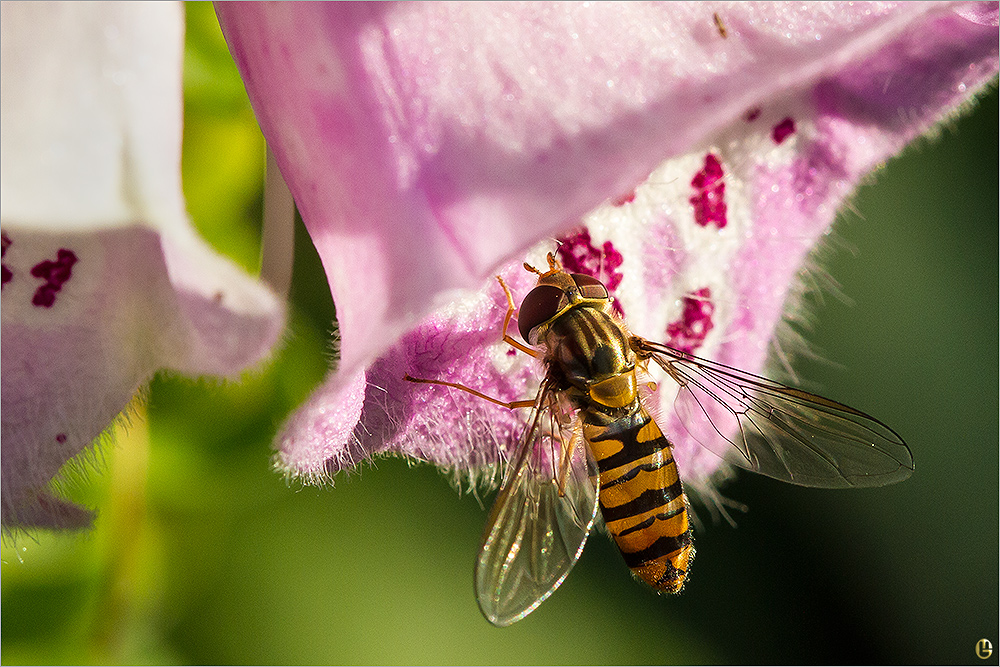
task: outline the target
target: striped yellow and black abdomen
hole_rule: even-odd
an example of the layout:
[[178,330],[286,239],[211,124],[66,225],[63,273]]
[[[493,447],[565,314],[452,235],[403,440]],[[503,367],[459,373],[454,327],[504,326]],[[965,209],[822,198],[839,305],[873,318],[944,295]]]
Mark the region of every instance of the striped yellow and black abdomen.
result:
[[656,589],[669,592],[679,592],[683,586],[694,554],[687,502],[672,454],[671,445],[647,411],[640,406],[630,414],[613,420],[593,408],[583,410],[584,435],[597,463],[600,474],[599,502],[604,520],[627,564],[635,575]]

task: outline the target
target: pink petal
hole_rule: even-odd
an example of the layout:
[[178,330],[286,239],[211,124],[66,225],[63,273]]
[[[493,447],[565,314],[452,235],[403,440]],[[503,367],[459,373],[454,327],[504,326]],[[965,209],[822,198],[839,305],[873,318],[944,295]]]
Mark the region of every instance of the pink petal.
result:
[[[956,107],[997,71],[997,32],[983,8],[943,4],[644,4],[265,4],[219,3],[218,15],[266,136],[272,146],[326,267],[343,336],[341,365],[308,405],[309,421],[294,417],[281,439],[283,464],[294,474],[325,474],[374,451],[401,451],[449,465],[496,458],[486,426],[496,423],[502,443],[507,429],[503,409],[442,388],[400,385],[401,372],[465,382],[502,399],[517,398],[529,367],[505,366],[506,350],[494,345],[504,307],[489,276],[513,259],[506,276],[539,240],[565,234],[605,199],[622,203],[619,213],[602,209],[588,216],[586,227],[596,249],[609,241],[623,259],[618,300],[636,333],[665,340],[670,323],[683,322],[686,299],[706,288],[716,309],[698,353],[755,372],[760,371],[795,275],[849,190],[870,169]],[[678,460],[699,474],[709,474],[718,462],[700,464],[679,444]],[[454,288],[486,289],[485,294],[458,301]],[[319,442],[320,422],[324,433],[350,434],[340,443]],[[726,25],[725,38],[712,20],[715,11]],[[360,413],[356,425],[332,421]],[[363,367],[368,384],[363,397],[358,389]]]
[[53,497],[48,485],[63,464],[97,438],[160,367],[194,375],[219,374],[232,377],[266,357],[283,329],[283,307],[269,291],[198,240],[186,217],[180,183],[182,13],[176,4],[3,4],[3,109],[2,224],[3,235],[2,516],[4,526],[81,527],[90,522],[91,512]]

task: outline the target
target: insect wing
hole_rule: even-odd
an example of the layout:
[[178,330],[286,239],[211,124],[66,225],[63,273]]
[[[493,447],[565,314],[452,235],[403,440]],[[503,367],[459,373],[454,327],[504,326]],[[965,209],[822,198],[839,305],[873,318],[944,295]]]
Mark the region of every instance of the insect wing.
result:
[[[529,614],[560,586],[581,554],[597,513],[596,465],[582,439],[566,421],[569,413],[558,414],[561,404],[547,379],[539,391],[524,435],[491,510],[475,569],[475,582],[478,603],[483,614],[494,625],[507,626]],[[563,459],[561,442],[573,450],[562,494],[559,488],[559,461]],[[557,454],[544,461],[539,455],[545,441],[551,441]]]
[[683,425],[699,443],[734,465],[784,481],[809,487],[836,488],[881,486],[903,480],[913,472],[912,456],[903,439],[893,430],[873,417],[840,403],[720,364],[679,352],[667,346],[636,338],[633,343],[640,354],[647,354],[680,385],[674,407]]

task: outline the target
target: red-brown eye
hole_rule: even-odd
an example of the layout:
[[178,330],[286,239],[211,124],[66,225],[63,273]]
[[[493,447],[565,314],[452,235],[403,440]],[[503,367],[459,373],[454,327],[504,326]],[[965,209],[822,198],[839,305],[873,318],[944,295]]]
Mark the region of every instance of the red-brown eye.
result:
[[565,299],[563,290],[552,285],[538,285],[528,293],[522,302],[518,314],[518,329],[523,339],[530,344],[537,343],[529,338],[531,330],[555,316]]
[[607,289],[601,281],[589,275],[575,273],[570,275],[576,284],[582,297],[588,299],[605,299],[609,298]]

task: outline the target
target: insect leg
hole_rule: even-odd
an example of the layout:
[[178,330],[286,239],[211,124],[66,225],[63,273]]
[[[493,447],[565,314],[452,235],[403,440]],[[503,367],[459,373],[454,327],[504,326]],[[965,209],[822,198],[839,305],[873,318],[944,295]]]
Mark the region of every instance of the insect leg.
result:
[[414,383],[435,384],[455,388],[469,393],[480,398],[509,409],[532,407],[536,401],[533,400],[525,400],[506,402],[500,400],[489,396],[461,384],[440,380],[416,378],[405,373],[404,380]]
[[502,340],[518,350],[536,358],[540,357],[541,353],[518,342],[507,333],[508,327],[516,308],[512,295],[509,288],[499,275],[497,279],[504,290],[508,303],[508,309],[505,315],[502,333]]

